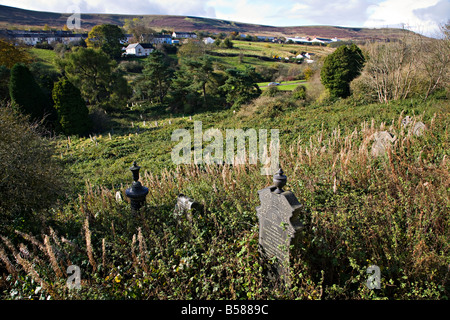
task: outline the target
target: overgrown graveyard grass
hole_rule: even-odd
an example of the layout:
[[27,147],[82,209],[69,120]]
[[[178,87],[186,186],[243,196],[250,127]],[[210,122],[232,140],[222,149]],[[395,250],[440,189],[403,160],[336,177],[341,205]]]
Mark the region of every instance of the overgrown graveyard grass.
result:
[[[0,256],[10,275],[1,283],[3,299],[51,298],[56,299],[393,299],[449,299],[450,236],[449,195],[450,180],[448,155],[449,145],[449,101],[433,99],[426,103],[413,100],[390,104],[354,105],[349,99],[327,105],[308,106],[285,97],[261,97],[234,113],[230,110],[177,117],[141,118],[139,114],[130,115],[134,126],[116,128],[110,139],[107,132],[92,139],[71,137],[60,137],[57,141],[59,156],[72,171],[79,188],[67,201],[43,214],[47,218],[41,234],[17,233],[2,236]],[[172,165],[169,151],[178,143],[170,140],[175,128],[186,128],[192,133],[195,120],[202,121],[203,129],[217,128],[224,132],[228,128],[280,129],[280,161],[288,180],[285,189],[293,192],[303,206],[301,241],[291,269],[292,282],[289,288],[268,279],[265,274],[267,263],[258,254],[258,227],[255,207],[260,204],[257,191],[271,184],[273,177],[260,175],[260,165]],[[129,168],[135,159],[141,167],[141,183],[149,188],[147,205],[137,217],[132,216],[128,200],[116,202],[115,195],[130,186],[132,180]],[[205,210],[193,216],[192,221],[172,213],[179,193],[188,195],[203,205]],[[398,138],[384,156],[375,159],[370,155],[374,132],[386,129]],[[81,290],[66,289],[67,267],[74,264],[82,269]],[[366,287],[367,269],[372,264],[381,268],[381,290],[371,290]],[[427,127],[422,136],[416,136],[400,122],[406,114],[416,121],[423,121]],[[141,129],[136,136],[137,122]]]

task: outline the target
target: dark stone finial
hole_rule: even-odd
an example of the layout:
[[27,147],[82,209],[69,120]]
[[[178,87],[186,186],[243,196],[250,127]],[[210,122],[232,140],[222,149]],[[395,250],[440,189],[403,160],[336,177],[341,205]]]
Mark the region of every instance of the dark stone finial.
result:
[[134,183],[133,181],[131,188],[126,189],[126,194],[129,199],[130,197],[132,210],[136,214],[138,211],[145,202],[145,198],[149,191],[148,188],[144,187],[139,181],[139,174],[140,166],[138,166],[136,161],[134,161],[133,166],[129,169],[132,171]]
[[139,171],[141,167],[137,165],[137,162],[135,161],[134,160],[133,165],[130,169],[132,172],[133,176],[133,180],[136,182],[138,182],[139,178]]
[[274,192],[274,193],[279,194],[285,191],[282,188],[286,185],[287,177],[285,176],[283,171],[281,167],[280,167],[276,174],[274,175],[273,180],[274,184],[277,188]]

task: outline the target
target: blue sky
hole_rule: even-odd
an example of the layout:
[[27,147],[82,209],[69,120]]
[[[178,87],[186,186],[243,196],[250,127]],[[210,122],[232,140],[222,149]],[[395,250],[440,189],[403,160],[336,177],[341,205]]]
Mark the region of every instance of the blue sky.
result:
[[351,27],[404,27],[428,35],[436,31],[438,25],[448,21],[450,17],[450,0],[335,0],[331,1],[323,0],[285,0],[279,1],[271,0],[131,0],[0,0],[0,4],[34,10],[60,12],[69,12],[72,5],[78,6],[83,13],[156,14],[188,15],[224,19],[241,22],[263,24],[277,26],[321,25],[333,25]]

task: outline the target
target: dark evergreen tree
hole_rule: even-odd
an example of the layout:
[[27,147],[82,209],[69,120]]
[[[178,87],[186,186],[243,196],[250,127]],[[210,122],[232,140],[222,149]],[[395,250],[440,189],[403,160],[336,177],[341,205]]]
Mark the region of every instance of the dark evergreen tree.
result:
[[360,48],[353,44],[349,46],[345,45],[338,48],[331,54],[326,57],[321,72],[321,79],[322,83],[330,92],[332,96],[344,98],[350,96],[350,82],[360,74],[364,64],[365,60]]
[[30,115],[32,121],[41,120],[49,115],[53,113],[51,103],[34,78],[28,67],[23,64],[15,64],[11,70],[9,85],[9,91],[11,99],[20,112]]
[[261,95],[262,91],[257,84],[261,79],[260,75],[255,71],[255,68],[246,66],[245,70],[231,69],[226,70],[228,77],[224,85],[220,87],[223,93],[226,97],[226,102],[234,107],[238,107],[243,104],[247,103],[251,100]]
[[211,59],[207,55],[203,55],[195,59],[184,55],[180,60],[180,67],[175,73],[175,77],[172,83],[171,90],[171,104],[173,109],[186,112],[194,112],[200,109],[210,109],[209,103],[213,101],[211,99],[213,94],[216,94],[217,88],[217,83],[214,70]]
[[172,81],[173,73],[168,57],[158,50],[155,50],[147,57],[144,66],[144,68],[141,75],[137,77],[134,83],[135,98],[142,100],[148,99],[161,104],[165,102],[165,98],[168,93]]
[[63,78],[55,84],[53,90],[53,98],[58,116],[58,121],[62,132],[67,135],[73,135],[71,134],[80,135],[87,134],[91,128],[91,123],[89,117],[89,111],[84,101],[83,100],[79,89],[74,86],[67,78]]
[[131,93],[131,89],[123,75],[117,67],[117,63],[108,57],[109,56],[99,49],[85,48],[80,47],[65,56],[61,61],[61,67],[65,75],[76,87],[80,89],[84,99],[88,100],[88,104],[98,106],[108,110],[119,109],[125,105]]

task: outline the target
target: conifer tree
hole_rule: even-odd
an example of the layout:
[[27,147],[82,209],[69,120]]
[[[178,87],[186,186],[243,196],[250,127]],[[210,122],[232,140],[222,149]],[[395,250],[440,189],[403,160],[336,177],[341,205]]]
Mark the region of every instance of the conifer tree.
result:
[[332,54],[328,55],[324,62],[321,72],[321,79],[322,83],[330,92],[332,96],[344,98],[350,96],[350,82],[360,74],[364,64],[365,60],[360,48],[353,44],[350,46],[344,45],[336,49]]
[[50,103],[42,90],[34,78],[28,67],[23,64],[15,64],[10,72],[9,91],[11,99],[20,112],[31,116],[31,120],[41,120],[52,112]]
[[58,115],[58,121],[60,126],[60,130],[67,135],[73,135],[71,134],[81,135],[86,134],[91,128],[91,123],[89,117],[89,111],[81,96],[80,90],[73,85],[67,78],[63,78],[55,84],[52,95]]

